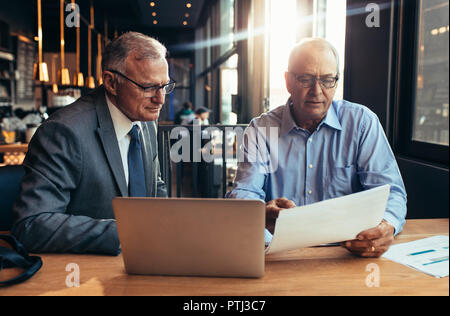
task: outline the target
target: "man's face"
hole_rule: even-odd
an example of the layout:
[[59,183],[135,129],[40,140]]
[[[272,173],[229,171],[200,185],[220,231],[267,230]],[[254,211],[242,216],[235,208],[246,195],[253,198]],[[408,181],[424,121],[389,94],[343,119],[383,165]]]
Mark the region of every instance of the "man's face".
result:
[[[118,86],[116,99],[118,108],[132,121],[154,121],[158,119],[162,107],[165,101],[165,95],[162,89],[160,89],[150,97],[144,96],[144,90],[128,80],[124,78],[120,78],[120,83]],[[168,73],[168,65],[165,59],[157,60],[153,60],[145,59],[137,60],[132,52],[126,61],[126,70],[124,74],[129,78],[145,87],[157,85],[163,85],[169,83],[170,79]]]
[[289,71],[285,75],[287,87],[292,99],[294,115],[296,119],[304,122],[309,120],[316,121],[322,120],[325,116],[332,102],[336,89],[337,84],[334,88],[327,89],[321,86],[320,82],[316,81],[312,87],[308,88],[303,87],[301,83],[296,78],[292,73],[298,76],[306,76],[318,78],[324,78],[335,77],[337,73],[336,59],[331,51],[322,49],[317,49],[312,48],[299,51],[296,57],[289,67]]

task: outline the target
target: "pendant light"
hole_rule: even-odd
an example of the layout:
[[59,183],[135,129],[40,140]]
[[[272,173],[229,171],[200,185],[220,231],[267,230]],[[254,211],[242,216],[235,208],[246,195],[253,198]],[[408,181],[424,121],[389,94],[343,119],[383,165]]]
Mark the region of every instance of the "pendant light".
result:
[[52,75],[52,90],[54,94],[57,94],[58,92],[58,86],[56,82],[56,59],[58,58],[57,54],[53,54],[52,57],[51,69]]
[[97,34],[97,48],[98,46],[97,55],[97,65],[96,69],[97,81],[98,85],[102,85],[103,84],[102,77],[102,71],[101,67],[102,57],[102,44],[101,35],[99,34]]
[[95,80],[93,76],[92,75],[92,30],[94,27],[94,10],[93,1],[91,0],[90,15],[90,24],[88,28],[88,78],[87,82],[88,88],[94,89],[95,87]]
[[[76,29],[76,71],[73,82],[74,86],[83,87],[84,85],[84,77],[82,72],[80,72],[80,38],[81,22],[78,27]],[[72,2],[72,10],[76,11],[75,10],[75,0],[71,0]],[[77,17],[77,21],[80,21],[80,14],[79,11]]]
[[47,64],[43,62],[43,54],[42,50],[43,44],[42,19],[42,11],[41,0],[37,0],[38,12],[38,62],[34,67],[34,76],[35,80],[38,80],[42,82],[48,82],[49,80]]
[[61,85],[70,85],[70,80],[69,69],[65,67],[65,50],[64,29],[64,0],[60,0],[60,41],[61,53],[60,51],[61,60],[60,81]]

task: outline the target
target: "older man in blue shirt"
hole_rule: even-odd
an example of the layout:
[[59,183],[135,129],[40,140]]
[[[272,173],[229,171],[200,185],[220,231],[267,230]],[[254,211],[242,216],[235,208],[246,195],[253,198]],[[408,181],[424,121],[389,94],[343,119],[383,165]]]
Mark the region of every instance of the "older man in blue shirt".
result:
[[[405,222],[406,208],[406,191],[396,161],[377,116],[366,107],[345,101],[333,101],[339,77],[339,57],[333,46],[324,39],[305,39],[293,49],[290,56],[288,70],[285,74],[287,89],[291,96],[285,105],[279,107],[252,120],[246,132],[247,141],[242,147],[245,160],[240,162],[233,190],[226,195],[231,198],[258,199],[266,201],[266,227],[272,234],[279,211],[299,205],[304,205],[369,189],[390,183],[391,189],[384,218],[378,226],[360,233],[355,240],[347,241],[341,244],[354,254],[366,257],[379,257],[389,248],[395,235],[401,231]],[[278,133],[277,142],[265,140],[262,146],[255,135],[260,134],[261,128],[275,128]],[[252,144],[260,152],[262,147],[273,158],[268,165],[266,159],[248,159],[255,154],[251,150]],[[272,236],[266,229],[266,242]]]

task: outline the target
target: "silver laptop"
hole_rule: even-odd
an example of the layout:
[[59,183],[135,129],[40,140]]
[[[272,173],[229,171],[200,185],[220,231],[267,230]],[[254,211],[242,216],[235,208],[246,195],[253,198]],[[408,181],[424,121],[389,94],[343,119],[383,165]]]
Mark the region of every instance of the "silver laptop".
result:
[[229,199],[147,198],[120,198],[113,199],[113,205],[126,272],[132,274],[239,277],[262,277],[264,273],[264,247],[265,205],[262,201]]

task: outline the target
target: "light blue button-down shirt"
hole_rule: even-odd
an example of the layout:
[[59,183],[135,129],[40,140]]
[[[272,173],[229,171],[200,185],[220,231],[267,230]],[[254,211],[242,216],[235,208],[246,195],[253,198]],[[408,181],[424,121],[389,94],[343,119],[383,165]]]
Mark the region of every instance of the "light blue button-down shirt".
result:
[[[324,119],[313,133],[297,126],[290,112],[290,102],[252,120],[246,131],[246,135],[253,135],[249,131],[264,127],[276,128],[278,132],[278,143],[267,137],[264,150],[272,156],[271,165],[261,159],[249,159],[239,164],[233,190],[226,195],[230,198],[257,199],[268,201],[285,196],[299,206],[346,195],[390,183],[391,188],[384,219],[393,225],[397,234],[401,231],[405,222],[406,210],[406,192],[398,166],[382,127],[376,115],[366,107],[342,100],[343,101],[333,101]],[[257,143],[258,150],[261,150],[259,138],[250,136],[241,150],[244,157],[255,156],[249,145]],[[266,230],[266,243],[270,240],[271,234]],[[276,158],[273,153],[279,153]]]

